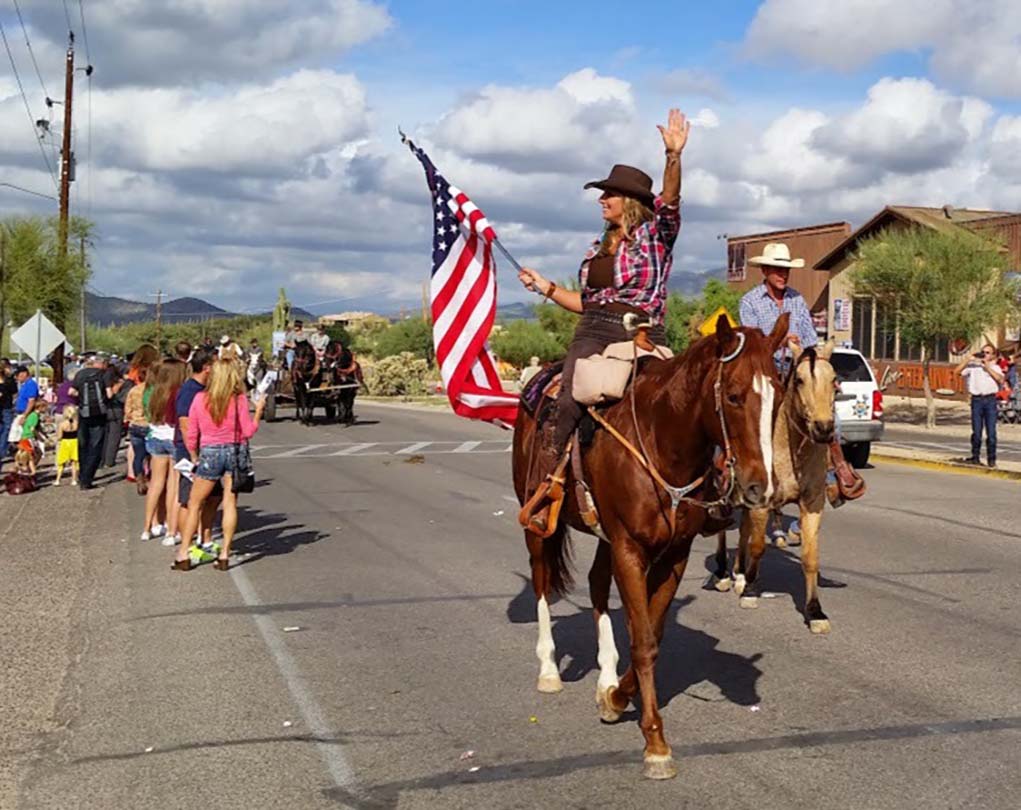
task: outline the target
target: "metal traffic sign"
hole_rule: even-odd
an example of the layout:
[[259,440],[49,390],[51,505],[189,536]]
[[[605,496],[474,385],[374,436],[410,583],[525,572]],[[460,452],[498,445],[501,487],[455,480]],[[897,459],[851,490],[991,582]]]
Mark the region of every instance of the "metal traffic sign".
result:
[[37,363],[41,361],[59,346],[66,342],[66,336],[38,309],[31,318],[11,334],[10,338],[12,343]]
[[726,317],[732,327],[736,327],[739,325],[730,314],[725,307],[721,306],[707,318],[703,322],[699,327],[700,335],[707,336],[715,333],[718,318],[722,315],[726,315]]

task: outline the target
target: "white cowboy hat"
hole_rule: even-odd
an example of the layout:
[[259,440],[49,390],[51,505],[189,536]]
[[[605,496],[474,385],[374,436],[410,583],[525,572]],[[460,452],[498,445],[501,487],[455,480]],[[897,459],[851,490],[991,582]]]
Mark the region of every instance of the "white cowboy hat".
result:
[[748,264],[773,266],[785,268],[804,268],[804,259],[791,259],[788,246],[784,243],[768,243],[763,250],[763,254],[759,256],[753,257],[747,260]]

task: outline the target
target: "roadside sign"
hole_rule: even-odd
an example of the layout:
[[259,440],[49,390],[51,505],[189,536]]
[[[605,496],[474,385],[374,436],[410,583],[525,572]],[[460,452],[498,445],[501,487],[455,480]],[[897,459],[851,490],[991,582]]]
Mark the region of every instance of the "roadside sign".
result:
[[37,313],[11,334],[10,338],[12,343],[37,363],[41,361],[59,346],[65,343],[67,337],[38,309]]
[[699,333],[703,336],[707,336],[715,333],[718,319],[721,315],[725,315],[728,321],[732,327],[736,327],[740,324],[733,318],[725,307],[721,306],[702,322],[698,329]]

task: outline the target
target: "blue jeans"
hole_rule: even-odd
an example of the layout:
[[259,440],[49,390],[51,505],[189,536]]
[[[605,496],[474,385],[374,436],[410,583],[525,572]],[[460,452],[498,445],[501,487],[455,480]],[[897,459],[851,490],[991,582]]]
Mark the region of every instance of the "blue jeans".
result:
[[994,464],[996,460],[997,436],[996,430],[997,424],[997,407],[995,395],[973,396],[971,398],[971,412],[972,432],[971,437],[972,459],[978,462],[980,454],[983,428],[985,428],[987,439],[987,460],[990,465]]
[[287,349],[285,353],[286,361],[287,368],[289,369],[293,367],[295,356],[295,350],[291,349]]
[[239,452],[239,466],[242,470],[251,468],[251,462],[248,445],[243,443],[238,445],[230,444],[205,446],[200,448],[199,461],[195,471],[196,476],[208,481],[218,481],[225,475],[233,472],[236,448]]
[[144,464],[149,455],[146,446],[146,436],[148,429],[147,427],[131,425],[129,428],[129,438],[134,454],[132,474],[137,479],[143,478],[144,473]]
[[10,432],[15,416],[13,408],[10,408],[0,411],[0,441],[0,461],[8,456],[8,449],[7,438]]

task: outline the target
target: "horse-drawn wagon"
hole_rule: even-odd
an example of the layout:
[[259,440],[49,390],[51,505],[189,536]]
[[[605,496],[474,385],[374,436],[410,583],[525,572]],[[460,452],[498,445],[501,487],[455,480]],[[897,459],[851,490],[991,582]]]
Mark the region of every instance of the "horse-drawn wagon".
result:
[[274,380],[264,389],[267,400],[264,415],[267,420],[276,420],[278,408],[294,406],[298,420],[311,425],[316,408],[323,408],[327,421],[351,425],[356,419],[353,409],[354,401],[362,382],[361,368],[350,351],[337,344],[335,352],[332,343],[323,358],[319,358],[309,343],[303,342],[296,347],[294,361],[290,370],[282,367],[274,371]]

